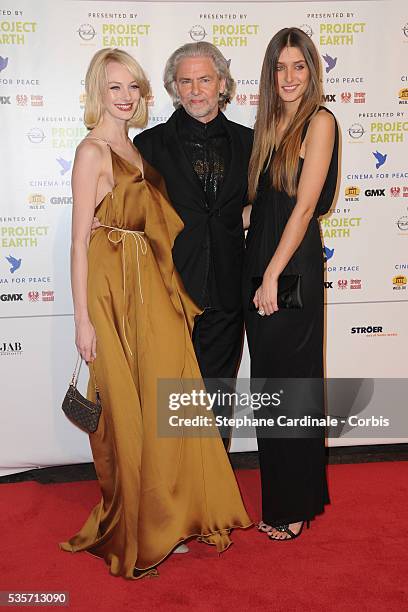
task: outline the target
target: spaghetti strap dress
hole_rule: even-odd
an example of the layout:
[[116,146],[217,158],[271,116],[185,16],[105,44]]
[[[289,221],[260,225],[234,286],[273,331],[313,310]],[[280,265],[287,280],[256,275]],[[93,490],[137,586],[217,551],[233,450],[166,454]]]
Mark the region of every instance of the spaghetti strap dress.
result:
[[[155,567],[181,542],[194,536],[224,552],[231,543],[229,533],[232,528],[250,526],[251,522],[245,510],[237,483],[219,435],[158,436],[157,385],[159,379],[188,380],[201,378],[191,339],[194,318],[200,311],[185,291],[172,261],[172,246],[183,224],[168,200],[163,178],[143,159],[144,173],[109,148],[111,153],[114,187],[97,206],[96,215],[102,225],[91,236],[88,254],[88,311],[97,336],[97,354],[93,367],[102,405],[102,412],[96,433],[90,434],[90,443],[102,497],[78,533],[59,545],[64,551],[86,551],[104,559],[113,575],[133,579],[155,571]],[[95,402],[94,386],[90,379],[87,397]]]
[[[272,315],[262,317],[249,307],[253,293],[253,278],[262,277],[277,247],[288,220],[296,203],[296,197],[290,197],[285,191],[277,191],[269,183],[268,169],[261,175],[257,195],[251,214],[251,223],[247,236],[243,283],[243,299],[248,343],[251,361],[251,378],[262,382],[264,391],[270,385],[272,391],[276,391],[276,379],[292,379],[290,400],[285,405],[285,417],[307,415],[312,398],[314,414],[324,417],[323,369],[324,311],[324,261],[318,216],[327,213],[332,204],[336,189],[338,170],[338,128],[336,122],[334,146],[328,173],[314,213],[301,243],[281,274],[301,274],[302,309],[280,309]],[[290,437],[283,426],[280,433],[270,436],[264,431],[257,431],[262,491],[262,519],[267,525],[278,526],[312,519],[323,510],[329,499],[326,475],[326,456],[323,430],[316,429],[314,434],[309,437],[303,435]],[[299,157],[298,182],[303,166],[303,159]],[[310,120],[305,123],[302,138],[303,142]],[[308,388],[313,389],[313,398],[307,396]],[[329,111],[321,106],[319,110]]]

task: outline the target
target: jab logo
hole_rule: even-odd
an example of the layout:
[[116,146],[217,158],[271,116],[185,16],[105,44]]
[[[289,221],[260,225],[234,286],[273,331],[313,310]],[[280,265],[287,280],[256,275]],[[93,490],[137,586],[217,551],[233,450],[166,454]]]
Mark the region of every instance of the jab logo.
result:
[[326,53],[326,55],[322,55],[323,58],[326,64],[325,70],[327,74],[328,73],[336,66],[337,61],[337,57],[333,58]]
[[323,248],[324,261],[326,262],[332,258],[334,254],[334,249],[335,248],[331,249],[325,245]]
[[9,356],[17,355],[21,355],[22,353],[22,346],[21,342],[17,341],[12,341],[14,342],[0,342],[0,355],[11,355]]
[[6,255],[6,258],[10,265],[10,272],[13,273],[20,268],[22,259],[16,259],[16,258],[10,255],[7,257]]
[[378,169],[385,164],[387,158],[387,154],[383,154],[378,151],[372,153],[377,161],[376,165],[376,169]]

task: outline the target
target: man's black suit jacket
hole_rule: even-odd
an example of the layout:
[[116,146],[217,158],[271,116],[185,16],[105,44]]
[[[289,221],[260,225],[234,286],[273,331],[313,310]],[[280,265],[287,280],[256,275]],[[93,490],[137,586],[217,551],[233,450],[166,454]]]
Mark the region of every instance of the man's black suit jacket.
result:
[[173,258],[188,293],[197,304],[202,308],[206,288],[208,265],[207,237],[209,232],[211,254],[217,292],[222,309],[228,311],[239,310],[241,306],[241,279],[244,248],[244,236],[242,220],[242,209],[247,203],[247,174],[253,139],[253,130],[228,120],[221,112],[222,120],[228,135],[231,148],[231,158],[228,171],[213,209],[208,210],[203,189],[190,161],[186,155],[177,133],[177,121],[180,110],[176,110],[166,123],[160,124],[142,132],[135,137],[133,142],[143,156],[164,178],[171,203],[184,223],[184,229],[177,238],[173,250]]

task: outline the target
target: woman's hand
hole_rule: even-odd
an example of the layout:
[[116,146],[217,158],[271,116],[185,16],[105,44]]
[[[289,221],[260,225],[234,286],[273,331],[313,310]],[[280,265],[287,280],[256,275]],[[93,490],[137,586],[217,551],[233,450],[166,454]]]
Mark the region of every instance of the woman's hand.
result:
[[93,362],[96,357],[96,335],[94,327],[89,320],[85,320],[76,323],[75,343],[82,358],[87,362]]
[[271,275],[266,271],[264,275],[262,285],[257,290],[253,300],[258,312],[262,316],[266,315],[268,316],[279,310],[277,302],[278,280],[277,278]]
[[91,229],[92,232],[99,228],[101,225],[99,220],[96,216],[95,218],[94,216],[92,224]]

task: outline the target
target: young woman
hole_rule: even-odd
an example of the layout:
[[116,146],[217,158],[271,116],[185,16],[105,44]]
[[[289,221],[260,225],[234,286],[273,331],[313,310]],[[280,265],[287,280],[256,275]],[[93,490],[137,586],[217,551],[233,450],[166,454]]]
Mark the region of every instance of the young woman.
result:
[[[269,43],[263,63],[260,85],[259,109],[255,127],[255,137],[249,172],[249,196],[253,204],[248,235],[244,279],[244,304],[251,363],[251,377],[267,379],[264,389],[275,391],[272,379],[292,379],[286,391],[287,402],[283,404],[288,415],[307,414],[312,403],[314,414],[322,415],[324,411],[321,389],[323,374],[323,258],[318,216],[329,211],[336,189],[337,173],[338,130],[333,113],[320,106],[322,97],[319,55],[311,39],[299,28],[285,28],[277,33]],[[294,438],[268,437],[268,433],[257,431],[262,484],[262,520],[258,527],[274,540],[284,541],[299,536],[304,523],[323,511],[329,500],[325,472],[324,432],[317,430],[308,439],[300,435]],[[289,274],[299,275],[303,309],[278,308],[278,282]],[[282,427],[280,435],[288,435]]]
[[[85,550],[105,560],[113,575],[134,578],[156,571],[155,566],[183,541],[193,536],[216,546],[220,553],[229,546],[229,529],[250,525],[231,467],[218,434],[214,437],[159,437],[157,382],[160,378],[177,380],[182,388],[182,379],[199,379],[200,375],[191,341],[192,321],[199,310],[185,292],[173,265],[171,252],[174,240],[184,226],[168,201],[162,177],[144,161],[128,137],[128,128],[146,126],[149,85],[143,70],[133,58],[121,50],[103,49],[94,56],[87,71],[85,121],[90,132],[77,149],[73,171],[72,282],[77,347],[82,357],[92,365],[102,404],[102,412],[97,431],[89,436],[102,497],[80,531],[60,548],[72,552]],[[94,215],[98,218],[100,225],[91,237],[91,228]],[[89,387],[89,399],[96,399],[92,376]]]

